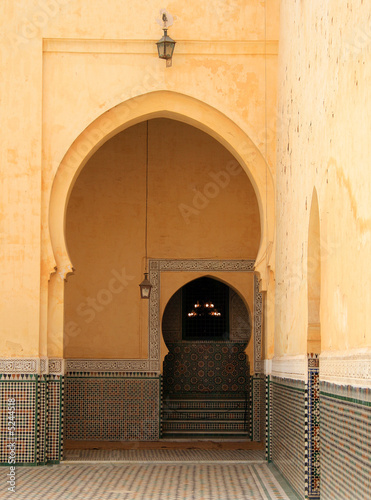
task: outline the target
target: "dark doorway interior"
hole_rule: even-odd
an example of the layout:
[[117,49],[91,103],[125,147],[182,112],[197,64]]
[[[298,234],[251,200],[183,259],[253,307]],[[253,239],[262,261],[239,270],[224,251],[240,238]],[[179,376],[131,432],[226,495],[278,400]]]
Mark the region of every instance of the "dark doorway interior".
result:
[[164,406],[162,427],[164,437],[201,436],[235,436],[247,438],[249,434],[250,372],[249,361],[245,351],[251,335],[251,325],[249,313],[241,297],[226,284],[208,277],[203,277],[190,282],[173,295],[165,309],[162,326],[164,339],[169,351],[164,361],[163,378]]

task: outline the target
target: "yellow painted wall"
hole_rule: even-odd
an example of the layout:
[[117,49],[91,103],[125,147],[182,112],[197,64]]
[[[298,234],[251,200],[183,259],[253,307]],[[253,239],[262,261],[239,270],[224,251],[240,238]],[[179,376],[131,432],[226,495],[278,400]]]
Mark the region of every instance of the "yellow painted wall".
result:
[[371,244],[371,176],[370,172],[371,144],[369,130],[371,111],[370,91],[371,77],[370,52],[370,28],[371,10],[370,3],[360,0],[341,2],[334,0],[304,2],[300,0],[282,0],[281,5],[281,35],[280,40],[277,169],[277,218],[275,355],[305,354],[307,345],[308,304],[307,295],[307,259],[309,218],[314,186],[318,194],[320,225],[321,273],[321,351],[334,351],[371,346],[371,270],[370,266]]
[[[68,278],[65,289],[65,357],[110,358],[146,358],[148,343],[146,309],[148,302],[139,300],[139,285],[144,273],[146,130],[146,121],[117,135],[105,144],[87,163],[76,182],[69,201],[66,226],[68,249],[76,272]],[[157,119],[149,121],[148,192],[148,257],[167,259],[255,259],[260,244],[260,223],[258,206],[252,186],[246,175],[231,154],[213,138],[193,127],[173,120]],[[197,277],[175,273],[172,279],[164,272],[161,293],[161,312],[173,293],[186,282]],[[221,273],[229,285],[236,283],[252,311],[252,276],[233,276],[238,273]]]
[[[1,42],[1,74],[6,76],[0,79],[1,148],[1,265],[0,349],[4,357],[62,356],[63,304],[62,280],[66,270],[60,269],[50,278],[59,255],[53,254],[48,224],[50,194],[55,174],[64,156],[75,140],[89,124],[106,111],[129,99],[132,107],[144,99],[143,95],[155,91],[172,91],[197,99],[223,113],[244,131],[267,158],[271,174],[275,169],[275,125],[279,0],[269,0],[265,3],[256,0],[210,1],[173,1],[166,6],[176,19],[168,32],[177,42],[172,68],[165,68],[165,62],[158,59],[155,43],[163,33],[156,20],[164,3],[156,1],[125,0],[98,0],[14,0],[0,3]],[[73,153],[79,157],[83,152],[79,150]],[[88,138],[83,150],[90,145]]]

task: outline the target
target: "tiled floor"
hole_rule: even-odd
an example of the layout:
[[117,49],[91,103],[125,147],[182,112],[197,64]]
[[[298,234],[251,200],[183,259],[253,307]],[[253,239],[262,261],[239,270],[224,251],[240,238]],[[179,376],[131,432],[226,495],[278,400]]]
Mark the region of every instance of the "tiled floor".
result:
[[16,493],[7,493],[5,484],[7,471],[6,467],[0,469],[0,474],[4,474],[4,480],[0,482],[0,499],[35,500],[267,500],[297,500],[297,497],[273,466],[265,463],[262,459],[262,452],[255,450],[109,450],[78,452],[72,450],[66,453],[68,460],[58,465],[38,467],[16,467]]
[[98,461],[102,462],[111,461],[115,462],[138,463],[148,462],[161,463],[171,463],[175,462],[190,463],[244,463],[248,462],[265,463],[264,450],[221,450],[199,449],[163,449],[151,450],[137,449],[135,450],[66,450],[64,456],[66,462],[72,462]]

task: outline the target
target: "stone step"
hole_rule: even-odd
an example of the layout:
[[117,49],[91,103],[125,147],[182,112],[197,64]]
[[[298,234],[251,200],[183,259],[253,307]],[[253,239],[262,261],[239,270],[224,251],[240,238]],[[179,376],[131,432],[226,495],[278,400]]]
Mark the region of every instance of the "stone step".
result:
[[171,410],[172,409],[183,409],[190,410],[188,409],[198,410],[222,410],[245,409],[246,404],[244,400],[234,400],[230,401],[220,400],[202,400],[204,401],[196,400],[169,400],[163,399],[163,408]]
[[[201,395],[191,394],[187,397],[177,397],[168,395],[164,397],[163,403],[162,426],[162,435],[167,438],[169,437],[200,436],[198,437],[207,436],[208,438],[233,437],[240,437],[247,438],[249,431],[249,414],[250,406],[244,397],[224,398],[223,395]],[[248,418],[247,423],[244,418]]]
[[237,411],[225,412],[225,410],[212,410],[208,411],[202,410],[190,410],[166,411],[163,412],[163,419],[166,420],[172,419],[175,420],[216,420],[233,420],[239,419],[244,420],[245,416],[245,411]]
[[166,431],[163,435],[164,441],[171,440],[198,440],[196,441],[204,440],[229,441],[229,440],[246,442],[247,441],[251,442],[251,440],[247,438],[247,432],[232,432],[226,431],[222,433],[210,432],[200,431],[202,432],[188,431],[177,431],[175,434],[170,431]]
[[206,432],[222,432],[223,434],[227,431],[234,432],[248,432],[247,425],[246,427],[244,421],[230,422],[225,421],[223,422],[216,422],[194,421],[187,422],[177,421],[163,421],[162,426],[163,432],[170,431],[178,433],[179,432],[188,431],[205,433]]

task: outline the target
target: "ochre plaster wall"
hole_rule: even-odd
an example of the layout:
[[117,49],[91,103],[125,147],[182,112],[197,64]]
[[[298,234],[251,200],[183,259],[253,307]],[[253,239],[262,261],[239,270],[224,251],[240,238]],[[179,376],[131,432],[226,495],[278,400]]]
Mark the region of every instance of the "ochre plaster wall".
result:
[[309,218],[314,186],[318,194],[320,226],[321,276],[321,352],[364,348],[371,345],[371,270],[370,266],[371,244],[371,181],[370,168],[371,146],[369,131],[371,104],[369,94],[371,81],[370,48],[370,28],[371,10],[370,3],[360,0],[341,2],[334,0],[314,0],[310,2],[283,0],[281,4],[281,34],[280,38],[277,173],[277,219],[275,355],[306,354],[308,317],[307,282],[307,259]]
[[[66,231],[69,253],[76,273],[68,278],[65,288],[65,358],[139,358],[147,356],[147,302],[139,299],[139,284],[143,277],[145,261],[145,207],[146,121],[121,132],[102,146],[86,165],[75,183],[68,206]],[[173,120],[156,119],[148,121],[148,257],[167,259],[255,259],[260,244],[260,219],[256,197],[251,184],[243,170],[229,152],[214,139],[194,127]],[[173,273],[172,279],[165,272],[161,287],[161,313],[172,294],[186,282],[197,277],[194,273]],[[236,273],[221,273],[220,277],[239,290],[252,310],[252,272],[236,278]]]
[[153,91],[173,91],[197,99],[228,117],[247,134],[268,161],[268,176],[274,176],[275,167],[277,48],[279,17],[279,0],[269,0],[265,3],[254,0],[235,0],[231,2],[188,1],[175,0],[167,6],[176,19],[168,32],[177,42],[173,65],[170,69],[157,57],[155,43],[163,34],[156,20],[163,5],[155,0],[143,1],[105,0],[103,9],[101,0],[60,0],[41,2],[37,0],[15,0],[10,2],[0,2],[0,17],[2,25],[1,52],[1,71],[0,92],[3,97],[0,108],[2,126],[0,143],[2,187],[1,195],[2,275],[0,283],[1,302],[0,319],[1,328],[0,349],[4,357],[62,356],[63,302],[62,281],[66,274],[61,268],[51,277],[58,257],[52,248],[48,223],[50,194],[55,174],[64,156],[75,140],[90,123],[110,109],[129,99],[134,107]]

